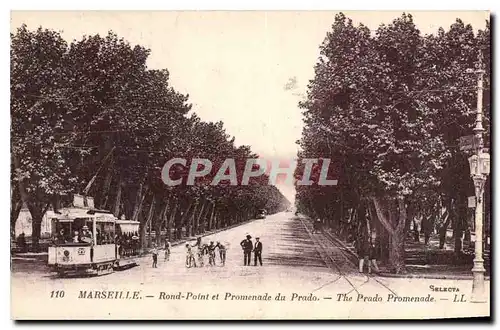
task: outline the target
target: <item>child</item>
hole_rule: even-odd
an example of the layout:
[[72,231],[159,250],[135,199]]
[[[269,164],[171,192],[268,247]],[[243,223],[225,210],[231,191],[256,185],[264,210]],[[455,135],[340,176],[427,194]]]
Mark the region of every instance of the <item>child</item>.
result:
[[215,250],[216,246],[213,241],[211,241],[209,246],[207,247],[209,256],[209,265],[211,266],[215,266]]
[[165,261],[169,261],[170,253],[170,243],[167,241],[166,240],[165,247]]
[[189,243],[186,243],[186,267],[191,267],[191,263],[193,263],[193,266],[196,267],[196,264],[195,259],[193,255],[192,249]]
[[153,268],[157,268],[157,263],[158,251],[156,245],[156,243],[153,247],[152,252],[153,262],[152,266]]
[[205,266],[204,265],[203,257],[205,246],[202,242],[201,237],[197,237],[197,241],[196,242],[192,247],[197,247],[197,255],[200,266],[201,267]]

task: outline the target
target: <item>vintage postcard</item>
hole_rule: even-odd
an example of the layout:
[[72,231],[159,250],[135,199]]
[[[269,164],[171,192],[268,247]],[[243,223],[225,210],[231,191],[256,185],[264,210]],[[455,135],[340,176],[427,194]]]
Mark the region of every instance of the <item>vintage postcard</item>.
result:
[[491,72],[490,13],[486,11],[267,11],[12,11],[10,32],[11,196],[11,318],[17,320],[285,320],[300,319],[318,320],[490,318],[491,216],[490,156]]

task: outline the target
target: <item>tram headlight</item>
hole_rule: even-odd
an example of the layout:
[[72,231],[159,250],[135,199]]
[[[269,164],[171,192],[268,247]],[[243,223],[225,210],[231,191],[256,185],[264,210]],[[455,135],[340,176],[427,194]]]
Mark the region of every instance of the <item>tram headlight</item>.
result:
[[65,257],[69,257],[70,253],[68,250],[65,250],[63,254],[64,254]]

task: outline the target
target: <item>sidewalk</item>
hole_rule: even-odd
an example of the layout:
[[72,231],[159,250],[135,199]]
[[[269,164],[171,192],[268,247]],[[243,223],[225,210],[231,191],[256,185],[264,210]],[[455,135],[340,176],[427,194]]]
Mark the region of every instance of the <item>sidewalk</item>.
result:
[[[378,264],[381,272],[376,275],[383,277],[406,278],[446,279],[459,280],[472,280],[471,263],[456,265],[451,263],[445,263],[427,264],[426,258],[421,257],[427,253],[427,259],[434,259],[428,255],[445,254],[452,254],[452,250],[439,250],[435,245],[434,239],[429,242],[429,247],[426,251],[417,244],[408,244],[409,248],[406,251],[406,268],[407,272],[404,274],[394,274],[387,271],[385,264]],[[333,244],[342,246],[343,251],[352,257],[348,258],[357,262],[359,258],[353,245],[345,242],[340,239],[328,230],[324,230],[325,236],[329,238]],[[488,271],[485,275],[485,280],[491,280]]]

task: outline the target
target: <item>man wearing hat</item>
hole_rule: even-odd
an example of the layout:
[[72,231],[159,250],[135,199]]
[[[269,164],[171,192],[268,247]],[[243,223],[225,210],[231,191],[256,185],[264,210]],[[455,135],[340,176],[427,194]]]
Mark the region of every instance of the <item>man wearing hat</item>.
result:
[[256,241],[254,249],[254,266],[257,266],[257,261],[258,259],[260,264],[262,267],[262,244],[259,239],[261,238],[257,237],[256,236]]
[[247,235],[245,240],[243,240],[240,244],[242,247],[244,254],[244,265],[246,266],[250,266],[251,257],[251,253],[253,249],[253,244],[251,240],[251,236],[249,235]]

